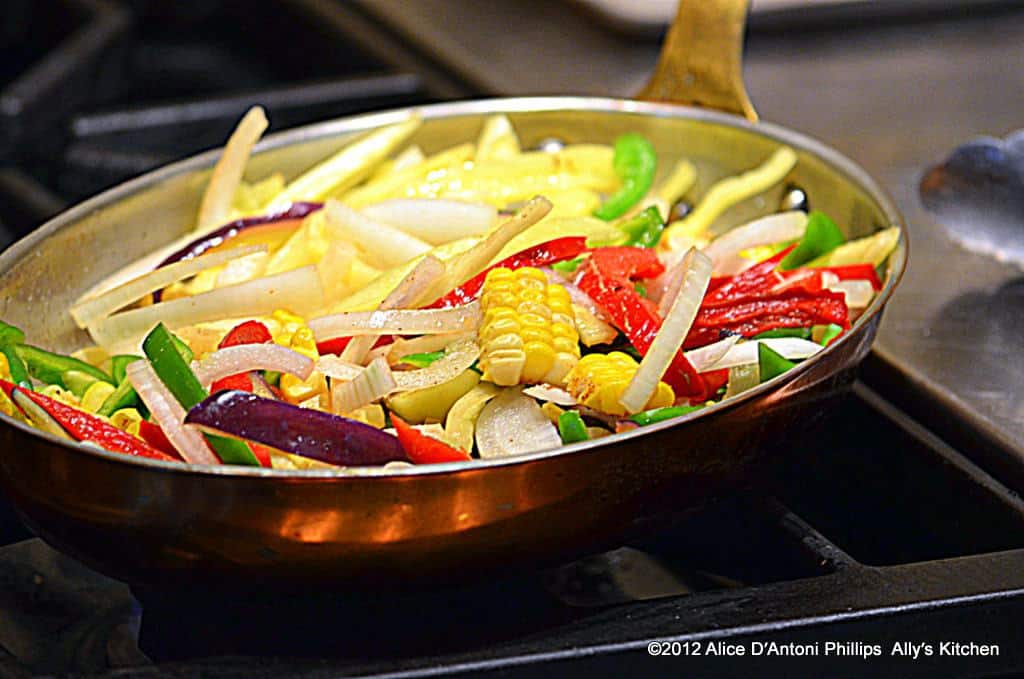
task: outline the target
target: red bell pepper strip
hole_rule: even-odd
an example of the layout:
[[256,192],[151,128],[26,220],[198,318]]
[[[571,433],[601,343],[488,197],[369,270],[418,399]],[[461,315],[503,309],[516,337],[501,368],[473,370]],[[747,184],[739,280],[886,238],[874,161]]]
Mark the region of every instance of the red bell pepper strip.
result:
[[242,323],[234,327],[223,337],[218,346],[221,349],[228,347],[247,344],[268,343],[273,340],[272,335],[266,325],[258,321],[250,320]]
[[[344,336],[321,341],[316,344],[319,355],[335,354],[340,355],[351,341],[352,337],[348,336]],[[395,341],[392,335],[383,335],[378,338],[372,348],[376,348]]]
[[700,373],[705,382],[709,397],[714,395],[724,386],[728,383],[729,375],[729,369],[724,369],[709,371]]
[[[653,250],[630,247],[608,247],[594,250],[581,268],[577,284],[604,312],[615,326],[625,334],[635,348],[642,354],[646,353],[661,327],[662,320],[654,303],[637,293],[632,278],[653,278],[664,272],[664,266]],[[710,394],[704,380],[681,351],[676,355],[663,378],[677,394],[695,400],[706,400]]]
[[416,464],[427,464],[470,460],[470,456],[467,452],[422,433],[392,413],[391,419],[400,443],[411,461]]
[[161,427],[147,420],[143,420],[139,422],[139,436],[147,443],[153,447],[175,458],[183,461],[180,455],[166,436]]
[[834,273],[840,280],[854,280],[861,279],[870,281],[874,290],[880,290],[882,286],[881,281],[878,276],[875,267],[870,264],[856,264],[854,265],[818,267],[811,270]]
[[[268,343],[273,341],[273,337],[266,325],[258,321],[250,320],[237,325],[228,332],[218,345],[219,349],[247,344]],[[249,392],[254,392],[252,377],[247,373],[238,373],[217,380],[211,384],[210,393],[225,390],[239,390]],[[269,453],[265,448],[254,443],[248,441],[247,444],[261,466],[268,468],[272,467]]]
[[572,259],[587,250],[586,237],[563,237],[540,244],[514,254],[489,267],[431,304],[426,308],[445,308],[467,304],[476,299],[482,287],[487,274],[493,268],[502,267],[511,269],[546,266],[558,262]]
[[163,452],[134,436],[88,413],[33,391],[14,387],[20,392],[34,402],[56,421],[77,441],[95,443],[106,450],[145,458],[169,461],[174,461],[178,459]]

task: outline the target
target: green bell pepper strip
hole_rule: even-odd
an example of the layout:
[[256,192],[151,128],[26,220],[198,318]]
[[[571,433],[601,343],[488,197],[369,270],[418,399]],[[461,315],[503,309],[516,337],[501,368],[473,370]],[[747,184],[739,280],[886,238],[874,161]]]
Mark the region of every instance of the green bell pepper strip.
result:
[[14,326],[0,321],[0,352],[6,357],[12,382],[19,386],[29,389],[33,389],[28,371],[23,361],[16,351],[15,347],[24,342],[25,336],[22,330]]
[[794,338],[807,339],[811,339],[812,332],[810,328],[776,328],[776,329],[765,331],[754,335],[752,339]]
[[572,259],[554,263],[550,265],[551,269],[564,273],[574,273],[583,261],[584,261],[582,257],[577,257]]
[[55,384],[67,389],[69,387],[64,381],[64,374],[73,371],[84,373],[116,386],[112,377],[103,371],[85,362],[75,358],[54,353],[30,345],[22,344],[16,347],[17,353],[25,363],[30,374],[41,381],[50,384]]
[[[173,334],[161,323],[156,326],[143,341],[143,352],[150,361],[156,374],[183,407],[188,410],[209,396],[208,392],[201,384],[176,344]],[[205,435],[207,440],[225,464],[259,466],[259,461],[245,442],[212,435]]]
[[115,382],[119,385],[125,381],[126,375],[126,367],[130,364],[143,358],[136,355],[116,355],[111,358],[111,374]]
[[796,365],[795,363],[785,358],[762,342],[758,344],[758,363],[761,384],[777,376],[782,374]]
[[194,355],[190,347],[182,340],[177,336],[172,333],[168,332],[172,341],[173,345],[187,364],[191,363],[194,357]]
[[108,417],[121,408],[131,407],[135,407],[139,405],[139,400],[137,394],[130,381],[125,380],[106,398],[95,414]]
[[780,263],[778,268],[783,271],[794,269],[831,251],[845,243],[845,237],[837,225],[825,213],[813,211],[809,214],[804,235],[798,244]]
[[618,225],[621,230],[625,232],[626,238],[622,245],[651,248],[656,247],[660,241],[661,235],[665,227],[665,223],[656,206],[650,206],[635,216]]
[[0,347],[0,352],[6,357],[12,382],[18,386],[32,390],[33,389],[28,371],[24,363],[18,353],[15,345],[9,344],[2,344]]
[[268,385],[275,387],[279,387],[281,377],[281,373],[278,371],[272,371],[268,370],[263,372],[264,379]]
[[18,328],[0,320],[0,345],[14,345],[23,344],[25,340],[24,332]]
[[823,346],[828,346],[829,343],[843,333],[843,329],[840,325],[834,324],[830,324],[826,326],[819,343]]
[[558,429],[563,443],[568,444],[582,441],[589,440],[589,435],[587,431],[586,426],[578,412],[574,411],[565,411],[558,417]]
[[642,426],[652,424],[687,414],[703,408],[703,404],[699,405],[662,407],[634,414],[629,419]]
[[425,368],[443,357],[446,353],[442,350],[437,351],[421,353],[410,354],[402,357],[401,362],[420,368]]
[[594,212],[594,216],[607,221],[618,218],[642,199],[652,186],[657,166],[656,152],[652,144],[642,135],[635,133],[628,133],[617,138],[614,144],[613,166],[616,173],[622,181],[622,185],[618,191],[613,194]]

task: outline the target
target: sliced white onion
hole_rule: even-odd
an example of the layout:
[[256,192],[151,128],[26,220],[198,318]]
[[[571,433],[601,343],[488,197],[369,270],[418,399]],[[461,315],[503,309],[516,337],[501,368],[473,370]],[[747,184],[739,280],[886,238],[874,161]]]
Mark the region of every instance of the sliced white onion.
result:
[[241,180],[253,147],[267,128],[268,123],[264,110],[259,106],[253,106],[243,117],[230,137],[219,160],[215,166],[201,203],[198,215],[196,230],[201,233],[211,230],[228,221],[233,200]]
[[224,287],[237,284],[258,278],[265,275],[270,258],[269,252],[258,252],[245,256],[241,256],[231,261],[218,273],[214,287]]
[[476,443],[481,458],[494,458],[555,448],[562,444],[557,430],[534,399],[524,395],[519,389],[511,388],[505,390],[484,406],[476,422]]
[[544,196],[537,196],[529,201],[514,215],[498,226],[487,236],[474,246],[462,253],[447,260],[445,264],[446,274],[434,284],[430,292],[429,299],[436,299],[483,271],[499,253],[506,244],[521,233],[538,222],[550,212],[553,206]]
[[174,263],[157,269],[123,283],[95,297],[81,298],[71,307],[70,312],[79,327],[84,328],[149,294],[204,271],[245,256],[267,251],[266,245],[252,245],[212,253]]
[[315,265],[305,267],[186,297],[127,311],[105,318],[87,328],[96,343],[104,347],[110,354],[128,352],[135,349],[139,340],[160,321],[172,330],[204,322],[267,315],[278,309],[285,309],[304,315],[323,306],[323,291]]
[[684,353],[697,372],[706,372],[719,361],[724,358],[730,349],[742,338],[738,335],[732,335],[716,342]]
[[480,323],[481,315],[479,302],[474,302],[467,305],[445,309],[368,311],[339,313],[312,319],[307,323],[318,341],[348,336],[389,334],[418,335],[454,333],[475,330]]
[[427,243],[393,226],[379,222],[351,208],[336,200],[328,200],[325,207],[325,225],[337,239],[356,243],[383,269],[393,268],[429,251],[432,247]]
[[662,318],[666,317],[686,278],[686,273],[688,266],[688,261],[684,255],[654,281],[651,298],[658,302],[658,312]]
[[635,374],[619,399],[619,403],[630,413],[641,412],[655,392],[659,382],[678,352],[695,319],[711,277],[712,261],[701,252],[692,249],[683,260],[688,264],[684,281],[654,340],[641,361]]
[[476,335],[472,333],[454,333],[456,334],[433,335],[426,335],[412,339],[396,338],[394,342],[374,350],[374,352],[379,351],[385,356],[391,364],[397,364],[407,355],[421,353],[427,353],[441,350],[460,340],[470,339]]
[[742,257],[740,253],[750,248],[799,239],[806,231],[807,215],[801,211],[789,211],[763,217],[734,228],[712,241],[703,251],[714,263],[714,273],[719,276],[736,275],[756,262]]
[[561,406],[575,406],[577,403],[576,399],[569,393],[561,388],[546,384],[539,384],[524,389],[523,393],[530,397]]
[[472,366],[481,353],[480,347],[473,340],[462,340],[448,347],[444,356],[431,364],[421,369],[395,372],[396,392],[410,391],[428,388],[442,384],[456,378]]
[[334,355],[326,355],[320,357],[315,368],[329,378],[345,381],[352,380],[364,371],[364,367],[359,365],[347,362]]
[[444,199],[394,199],[364,207],[361,212],[372,219],[395,227],[430,244],[439,245],[462,238],[481,235],[491,229],[497,221],[497,209],[492,205]]
[[220,461],[207,444],[202,434],[198,430],[184,426],[185,410],[160,380],[147,360],[140,360],[127,365],[126,375],[140,398],[149,410],[154,420],[174,447],[187,462],[195,464],[220,464]]
[[[387,310],[414,307],[421,301],[424,294],[430,287],[444,272],[444,264],[434,256],[428,254],[407,274],[379,305],[378,310]],[[341,359],[358,364],[362,364],[379,335],[363,335],[354,338],[347,344],[341,355]]]
[[255,370],[268,370],[292,374],[304,380],[308,378],[314,369],[314,361],[306,356],[283,346],[271,343],[229,346],[212,352],[201,360],[192,363],[192,369],[203,386],[207,388],[215,381],[228,376]]
[[451,445],[468,452],[472,452],[476,423],[478,418],[485,404],[501,392],[500,388],[490,382],[480,382],[472,389],[456,401],[449,410],[445,420],[445,440]]
[[741,342],[732,347],[723,357],[708,369],[715,370],[754,363],[758,362],[757,343],[764,343],[771,349],[787,359],[794,360],[807,359],[825,348],[814,342],[800,338],[773,338],[771,339],[760,339]]
[[334,380],[331,385],[331,404],[332,412],[339,414],[348,413],[382,398],[396,388],[396,383],[391,370],[386,361],[382,357],[373,361],[354,378],[348,381]]
[[730,367],[728,381],[724,399],[730,398],[759,385],[760,381],[759,364],[757,363],[743,365]]
[[828,289],[838,292],[842,292],[845,296],[845,300],[848,307],[852,309],[857,309],[866,308],[874,297],[875,291],[871,281],[862,279],[852,279],[848,280],[843,280],[827,285]]

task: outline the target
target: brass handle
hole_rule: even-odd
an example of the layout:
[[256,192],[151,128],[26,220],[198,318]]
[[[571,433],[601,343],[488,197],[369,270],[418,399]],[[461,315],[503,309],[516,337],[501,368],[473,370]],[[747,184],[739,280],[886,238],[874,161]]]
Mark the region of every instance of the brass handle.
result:
[[751,121],[756,121],[758,116],[747,94],[742,77],[742,58],[743,38],[749,0],[679,0],[678,11],[666,37],[655,71],[646,87],[636,96],[640,99],[671,102],[721,110],[742,115]]

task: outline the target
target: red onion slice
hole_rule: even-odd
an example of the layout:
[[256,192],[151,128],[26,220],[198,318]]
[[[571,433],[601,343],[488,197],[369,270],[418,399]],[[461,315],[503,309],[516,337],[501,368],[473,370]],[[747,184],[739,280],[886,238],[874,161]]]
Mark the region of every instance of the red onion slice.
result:
[[257,442],[288,453],[302,456],[339,466],[360,466],[381,465],[394,461],[409,461],[397,439],[369,425],[318,410],[305,408],[239,391],[224,391],[211,396],[192,408],[184,419],[186,423],[208,432]]

